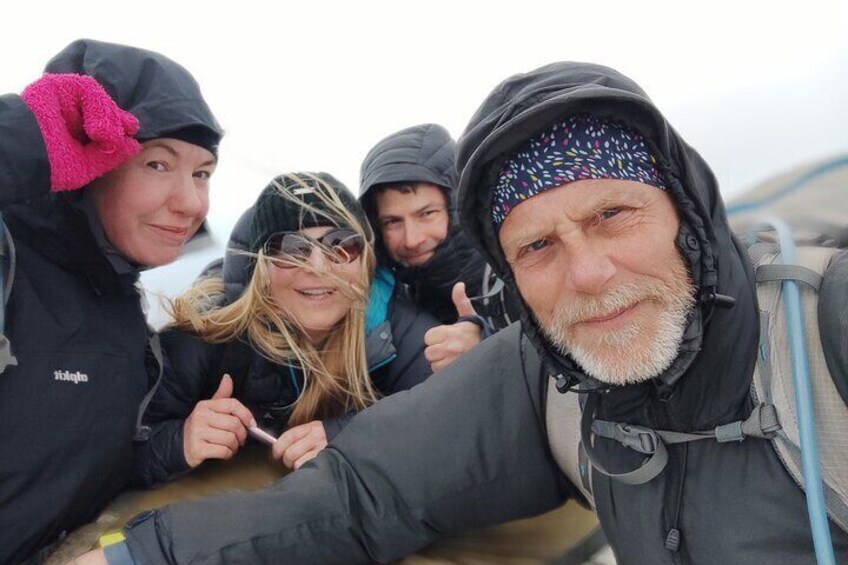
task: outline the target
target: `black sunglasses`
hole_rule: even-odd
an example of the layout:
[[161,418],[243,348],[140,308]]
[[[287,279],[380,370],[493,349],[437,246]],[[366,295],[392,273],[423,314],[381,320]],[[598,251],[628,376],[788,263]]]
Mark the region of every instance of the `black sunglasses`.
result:
[[264,254],[272,258],[290,260],[296,264],[276,263],[280,268],[294,268],[298,266],[296,262],[306,262],[315,248],[322,250],[331,261],[338,264],[343,264],[353,262],[361,256],[364,248],[364,240],[361,234],[349,228],[340,228],[331,231],[316,239],[299,232],[280,232],[270,235],[263,247]]

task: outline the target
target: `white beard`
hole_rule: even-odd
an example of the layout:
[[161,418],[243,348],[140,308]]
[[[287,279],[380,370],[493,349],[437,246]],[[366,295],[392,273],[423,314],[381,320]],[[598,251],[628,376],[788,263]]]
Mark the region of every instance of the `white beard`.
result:
[[[600,297],[579,296],[578,301],[556,307],[549,325],[539,324],[548,338],[564,354],[570,355],[589,376],[607,384],[622,385],[643,382],[659,375],[670,366],[677,356],[687,324],[688,316],[695,304],[693,286],[681,257],[678,264],[673,265],[673,276],[671,282],[663,283],[648,281],[625,284]],[[610,314],[641,301],[655,301],[662,306],[660,313],[652,320],[642,316],[623,328],[590,337],[580,332],[577,322]]]

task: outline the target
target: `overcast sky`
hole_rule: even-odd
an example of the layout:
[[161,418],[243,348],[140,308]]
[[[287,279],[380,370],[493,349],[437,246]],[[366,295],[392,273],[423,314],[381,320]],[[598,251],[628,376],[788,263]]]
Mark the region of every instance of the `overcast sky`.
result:
[[233,222],[273,176],[284,171],[319,170],[331,172],[356,192],[360,162],[375,141],[400,128],[424,122],[442,123],[457,137],[483,98],[504,78],[556,60],[592,61],[616,68],[639,82],[682,135],[708,160],[727,196],[796,164],[848,152],[848,9],[845,2],[809,0],[801,4],[748,1],[679,2],[641,1],[471,2],[430,0],[415,2],[279,2],[272,6],[247,0],[223,3],[156,0],[132,3],[81,0],[48,9],[36,2],[7,2],[2,15],[0,92],[18,92],[38,76],[47,60],[75,38],[86,37],[130,44],[162,52],[186,66],[200,82],[206,97],[227,133],[220,149],[220,166],[214,177],[209,221],[218,247],[143,275],[148,289],[173,296],[188,286],[202,266],[222,250]]

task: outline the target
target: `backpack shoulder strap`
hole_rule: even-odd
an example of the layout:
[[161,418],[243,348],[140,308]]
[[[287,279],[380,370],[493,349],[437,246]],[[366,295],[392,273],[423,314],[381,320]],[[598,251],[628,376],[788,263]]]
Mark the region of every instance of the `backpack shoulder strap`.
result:
[[11,234],[6,226],[1,212],[0,215],[0,373],[4,372],[8,365],[17,365],[17,358],[12,354],[10,341],[6,335],[5,320],[5,310],[10,294],[15,272],[15,249]]
[[848,407],[842,399],[829,372],[822,345],[818,317],[819,290],[823,274],[839,249],[824,247],[797,247],[796,265],[777,265],[777,252],[764,252],[753,258],[757,278],[757,294],[760,317],[760,339],[757,364],[752,386],[752,393],[755,403],[774,404],[782,429],[771,441],[785,467],[800,486],[804,485],[801,463],[800,437],[789,338],[789,324],[783,302],[783,281],[789,279],[803,282],[799,286],[807,355],[818,438],[821,473],[828,516],[843,529],[848,530],[848,467],[845,463],[845,455],[848,451]]
[[591,477],[591,467],[581,440],[581,431],[580,426],[582,410],[581,401],[585,400],[585,395],[570,392],[562,393],[557,390],[555,378],[547,378],[547,396],[545,406],[545,422],[549,443],[554,460],[569,480],[583,496],[590,506],[594,509],[594,502]]

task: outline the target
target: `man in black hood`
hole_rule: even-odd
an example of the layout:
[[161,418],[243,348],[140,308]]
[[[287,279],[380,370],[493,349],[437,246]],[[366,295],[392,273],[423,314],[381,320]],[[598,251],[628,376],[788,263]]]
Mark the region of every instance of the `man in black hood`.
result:
[[508,325],[515,313],[510,311],[501,283],[461,229],[456,216],[456,144],[444,127],[434,124],[421,124],[393,133],[376,144],[369,152],[361,165],[360,178],[360,198],[376,236],[376,247],[379,261],[390,268],[405,285],[412,300],[445,324],[427,334],[427,356],[435,371],[446,366],[460,354],[477,344],[481,338]]
[[0,274],[6,299],[0,315],[0,410],[4,434],[0,449],[0,562],[38,561],[69,531],[92,519],[133,477],[133,439],[146,440],[140,417],[162,367],[157,338],[146,324],[138,283],[140,270],[173,262],[203,222],[208,209],[209,179],[217,164],[217,148],[222,132],[192,76],[183,67],[160,54],[131,47],[81,39],[70,44],[48,63],[45,74],[18,95],[0,96],[0,207],[5,226],[0,227],[4,251]]
[[[446,535],[540,513],[571,497],[593,507],[621,565],[712,563],[812,564],[816,562],[804,494],[769,440],[780,427],[751,392],[758,357],[772,346],[759,343],[758,289],[747,251],[728,228],[716,180],[700,156],[682,140],[637,84],[612,69],[592,64],[557,63],[505,80],[482,105],[459,142],[460,218],[503,279],[522,298],[522,322],[496,334],[405,395],[392,396],[356,418],[328,449],[294,474],[266,491],[175,506],[141,517],[127,529],[128,547],[137,562],[189,562],[200,559],[308,563],[352,563],[394,560]],[[838,343],[845,344],[848,253],[841,251],[824,265],[820,300],[841,307],[819,309],[819,322]],[[837,562],[848,562],[848,537],[836,494],[828,523]],[[828,367],[846,367],[845,346],[824,354]],[[827,380],[844,379],[844,372],[831,370]]]

